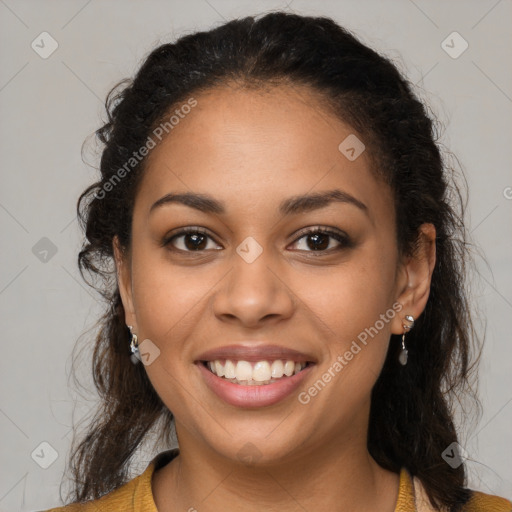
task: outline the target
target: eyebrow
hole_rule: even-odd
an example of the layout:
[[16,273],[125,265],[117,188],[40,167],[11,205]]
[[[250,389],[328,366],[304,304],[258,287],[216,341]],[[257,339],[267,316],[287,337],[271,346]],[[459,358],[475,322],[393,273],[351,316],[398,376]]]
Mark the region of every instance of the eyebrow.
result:
[[[279,204],[279,212],[283,215],[293,215],[307,212],[325,207],[334,202],[349,204],[354,205],[368,215],[368,209],[366,205],[350,194],[338,189],[290,197]],[[176,203],[191,207],[204,213],[217,214],[226,214],[225,204],[206,194],[194,193],[187,192],[177,194],[169,193],[157,200],[150,208],[150,214],[155,210],[165,205]]]

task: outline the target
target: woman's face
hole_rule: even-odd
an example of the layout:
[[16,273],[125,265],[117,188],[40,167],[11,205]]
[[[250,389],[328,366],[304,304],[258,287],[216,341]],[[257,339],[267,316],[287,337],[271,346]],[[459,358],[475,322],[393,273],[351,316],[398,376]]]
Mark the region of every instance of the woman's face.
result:
[[[160,398],[174,414],[180,446],[193,445],[232,459],[271,462],[290,460],[300,453],[335,446],[365,446],[371,390],[383,365],[391,333],[402,333],[402,317],[421,313],[411,297],[411,275],[398,259],[392,191],[371,173],[370,162],[353,129],[328,113],[308,90],[280,87],[264,92],[223,87],[195,96],[197,103],[152,152],[134,204],[131,261],[117,260],[126,321],[138,336],[147,373]],[[169,195],[185,195],[190,199],[171,201]],[[188,227],[193,233],[180,233]]]

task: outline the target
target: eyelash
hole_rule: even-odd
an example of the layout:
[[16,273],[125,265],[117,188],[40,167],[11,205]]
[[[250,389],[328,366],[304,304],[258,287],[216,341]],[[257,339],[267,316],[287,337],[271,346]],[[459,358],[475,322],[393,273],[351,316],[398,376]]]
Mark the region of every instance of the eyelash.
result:
[[[353,241],[344,233],[316,227],[302,231],[297,239],[292,243],[294,244],[309,235],[313,235],[317,234],[326,235],[338,241],[340,245],[337,248],[314,251],[315,250],[304,251],[306,252],[318,255],[325,254],[325,253],[329,254],[336,251],[353,247]],[[203,235],[213,240],[206,230],[196,227],[187,227],[172,235],[164,238],[162,245],[164,247],[169,247],[169,250],[176,252],[187,253],[198,253],[205,252],[205,249],[196,251],[178,249],[172,246],[172,241],[188,234],[198,234]]]

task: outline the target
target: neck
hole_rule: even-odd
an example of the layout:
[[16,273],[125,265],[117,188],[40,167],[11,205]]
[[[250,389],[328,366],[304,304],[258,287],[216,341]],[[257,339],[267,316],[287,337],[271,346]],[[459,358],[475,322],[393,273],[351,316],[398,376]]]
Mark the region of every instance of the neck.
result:
[[263,509],[284,512],[302,510],[349,510],[354,512],[366,510],[377,510],[385,512],[393,512],[397,501],[399,476],[380,467],[370,455],[361,440],[343,438],[343,443],[338,439],[344,436],[337,436],[336,440],[326,443],[324,438],[321,446],[309,447],[280,463],[251,466],[225,458],[202,447],[195,442],[188,443],[180,438],[180,455],[154,475],[153,492],[159,512],[206,510],[225,510],[228,502],[229,509],[244,512],[255,512]]

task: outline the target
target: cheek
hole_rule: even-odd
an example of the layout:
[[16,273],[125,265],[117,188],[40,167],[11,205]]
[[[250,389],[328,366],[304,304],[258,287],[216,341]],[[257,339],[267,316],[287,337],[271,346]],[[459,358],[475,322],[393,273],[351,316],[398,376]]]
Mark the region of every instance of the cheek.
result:
[[187,418],[196,414],[201,417],[201,411],[194,412],[194,408],[199,406],[200,400],[190,400],[190,372],[196,370],[192,368],[189,341],[195,339],[194,335],[201,320],[201,309],[204,305],[205,295],[214,284],[211,277],[207,280],[202,280],[190,269],[183,269],[173,266],[160,255],[161,251],[150,249],[146,251],[140,249],[133,252],[133,277],[134,299],[138,325],[141,336],[139,340],[150,339],[159,349],[158,357],[149,365],[145,369],[152,385],[167,407],[179,418]]
[[393,251],[364,250],[344,266],[339,266],[329,275],[313,281],[307,280],[297,280],[297,286],[302,286],[302,291],[298,293],[307,305],[306,311],[317,323],[326,356],[323,370],[330,368],[341,355],[343,368],[338,374],[343,375],[338,381],[350,380],[352,384],[364,380],[369,386],[363,385],[367,392],[372,386],[384,363],[391,331],[391,321],[398,314],[394,296],[394,266]]
[[214,283],[207,283],[212,279],[202,280],[190,269],[182,269],[172,266],[160,249],[146,249],[133,250],[133,280],[134,302],[139,330],[141,335],[154,341],[159,347],[162,352],[175,351],[181,352],[182,346],[194,325],[197,325],[197,316],[206,292]]
[[371,258],[361,253],[347,264],[340,266],[327,275],[313,279],[304,278],[297,281],[297,285],[301,288],[300,296],[307,299],[308,305],[321,319],[325,320],[334,333],[338,333],[344,339],[356,335],[362,330],[374,324],[392,305],[394,301],[394,275],[392,263],[383,255],[379,258]]

